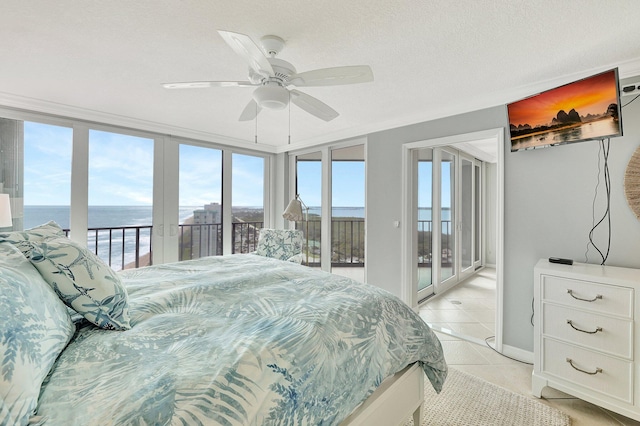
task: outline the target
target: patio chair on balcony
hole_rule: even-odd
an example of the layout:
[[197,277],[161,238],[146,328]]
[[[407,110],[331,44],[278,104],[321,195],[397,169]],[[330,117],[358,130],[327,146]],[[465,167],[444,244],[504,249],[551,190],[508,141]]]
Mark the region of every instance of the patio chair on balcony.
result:
[[259,239],[255,254],[267,257],[275,258],[286,261],[294,262],[300,264],[303,259],[302,249],[303,243],[303,232],[299,230],[284,230],[278,229],[262,228],[259,232]]

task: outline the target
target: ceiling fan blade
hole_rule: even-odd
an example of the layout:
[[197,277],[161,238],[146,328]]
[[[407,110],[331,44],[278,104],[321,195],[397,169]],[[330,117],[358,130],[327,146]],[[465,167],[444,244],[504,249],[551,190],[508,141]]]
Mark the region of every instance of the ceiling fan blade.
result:
[[297,90],[290,90],[291,98],[291,102],[307,112],[327,122],[332,120],[339,116],[339,113],[321,101],[309,95]]
[[262,51],[249,36],[243,34],[219,30],[218,32],[230,47],[239,55],[248,62],[249,66],[257,73],[266,77],[274,75],[274,71],[267,58]]
[[256,118],[257,114],[261,111],[262,108],[252,99],[247,105],[244,109],[239,118],[239,121],[250,121]]
[[291,83],[297,86],[303,87],[322,86],[328,86],[352,84],[369,82],[373,81],[373,74],[369,65],[360,65],[358,66],[347,66],[319,69],[305,72],[297,74],[290,79]]
[[192,82],[183,82],[163,83],[162,86],[168,89],[200,88],[221,87],[238,87],[253,86],[257,86],[257,84],[252,83],[249,81],[194,81]]

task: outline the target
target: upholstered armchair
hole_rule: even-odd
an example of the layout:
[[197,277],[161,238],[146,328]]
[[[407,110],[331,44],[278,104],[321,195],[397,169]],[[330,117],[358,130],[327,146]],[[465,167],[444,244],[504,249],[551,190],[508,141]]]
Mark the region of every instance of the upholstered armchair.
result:
[[262,228],[259,232],[259,238],[255,254],[267,257],[276,258],[281,260],[294,262],[300,264],[303,259],[302,251],[303,241],[303,232],[299,230],[284,230],[278,229]]

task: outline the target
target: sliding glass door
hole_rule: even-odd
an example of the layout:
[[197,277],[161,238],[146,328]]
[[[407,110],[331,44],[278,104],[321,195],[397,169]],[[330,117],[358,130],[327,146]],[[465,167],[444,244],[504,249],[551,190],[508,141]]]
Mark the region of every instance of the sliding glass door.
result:
[[482,206],[483,194],[482,189],[483,185],[482,174],[482,163],[476,159],[474,162],[474,180],[473,184],[474,190],[473,208],[474,214],[474,237],[473,241],[474,245],[474,269],[478,269],[482,264],[482,246],[481,244],[483,240],[482,235],[483,228],[481,225],[484,219]]
[[321,268],[322,204],[322,185],[323,181],[322,170],[322,152],[314,152],[306,154],[295,156],[296,173],[295,171],[296,180],[295,191],[299,197],[303,204],[304,220],[296,222],[296,229],[301,229],[304,233],[304,245],[303,250],[304,258],[303,262],[306,266]]
[[468,274],[469,272],[473,272],[474,261],[473,256],[474,248],[473,244],[474,238],[474,224],[473,220],[474,214],[474,189],[473,185],[474,175],[474,170],[473,159],[461,155],[460,158],[460,245],[460,270],[462,275]]
[[295,153],[290,153],[291,197],[297,195],[302,202],[305,214],[303,220],[296,222],[295,227],[303,231],[305,235],[303,250],[304,256],[303,264],[365,282],[365,157],[366,145],[354,143],[322,148],[321,150]]
[[364,145],[355,145],[342,148],[331,149],[331,269],[332,273],[355,279],[361,282],[365,281],[364,271],[365,259],[365,169]]
[[415,223],[413,227],[413,245],[415,264],[413,278],[417,288],[419,301],[446,289],[472,274],[481,262],[480,252],[481,242],[481,222],[480,218],[481,204],[481,162],[451,147],[438,147],[436,148],[417,148],[413,150],[413,166],[416,186],[413,204]]
[[429,148],[425,148],[417,151],[417,201],[415,218],[417,218],[416,228],[417,252],[417,278],[418,300],[424,299],[433,294],[433,214],[433,150]]
[[232,153],[232,162],[232,249],[232,253],[248,253],[256,250],[257,243],[259,236],[259,230],[263,227],[265,218],[264,199],[264,184],[265,158],[256,156]]
[[439,281],[442,283],[450,279],[455,279],[457,274],[456,261],[458,255],[456,245],[456,186],[456,173],[457,169],[456,164],[456,154],[453,150],[436,149],[440,156],[440,203],[439,207],[440,217],[440,274]]

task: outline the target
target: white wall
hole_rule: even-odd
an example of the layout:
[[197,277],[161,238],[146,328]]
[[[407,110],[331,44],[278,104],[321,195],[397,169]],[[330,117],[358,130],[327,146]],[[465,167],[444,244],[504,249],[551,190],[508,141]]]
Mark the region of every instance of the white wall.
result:
[[[567,257],[584,262],[588,234],[592,223],[592,205],[598,170],[598,141],[587,141],[581,143],[522,152],[511,153],[509,146],[505,146],[504,312],[503,344],[529,351],[533,350],[533,329],[530,322],[533,290],[533,267],[539,258],[554,256]],[[417,141],[507,126],[506,107],[499,106],[368,135],[367,153],[367,276],[370,283],[386,289],[399,296],[401,287],[401,229],[393,227],[393,222],[401,219],[402,167],[402,144]],[[627,163],[633,152],[640,144],[640,99],[623,109],[622,116],[625,136],[611,140],[609,163],[611,176],[612,246],[607,265],[613,265],[640,268],[640,223],[632,213],[624,197],[623,178]],[[600,263],[596,252],[590,249],[589,263]],[[603,201],[597,203],[598,214],[602,213]],[[625,96],[622,105],[632,99]]]
[[484,261],[485,265],[496,266],[496,253],[497,243],[496,239],[497,213],[496,207],[497,201],[497,165],[494,163],[486,163],[484,191],[485,205],[485,212],[484,247],[485,257]]

